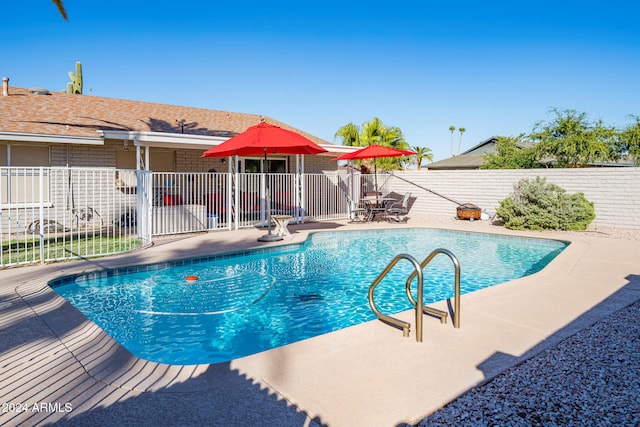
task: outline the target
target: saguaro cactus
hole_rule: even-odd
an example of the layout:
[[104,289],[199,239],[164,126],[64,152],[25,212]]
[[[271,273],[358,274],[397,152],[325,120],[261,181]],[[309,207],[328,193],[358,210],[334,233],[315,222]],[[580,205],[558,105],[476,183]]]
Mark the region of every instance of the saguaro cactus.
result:
[[68,74],[71,82],[67,83],[67,93],[72,94],[82,94],[83,85],[82,76],[82,66],[80,62],[76,62],[76,71],[75,75],[71,70]]

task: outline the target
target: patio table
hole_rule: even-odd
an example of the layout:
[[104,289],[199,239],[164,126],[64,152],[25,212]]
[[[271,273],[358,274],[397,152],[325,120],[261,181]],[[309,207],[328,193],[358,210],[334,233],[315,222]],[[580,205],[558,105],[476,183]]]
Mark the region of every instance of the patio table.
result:
[[394,202],[397,200],[394,198],[389,197],[385,197],[379,196],[381,197],[371,196],[366,196],[361,199],[361,201],[377,205],[385,205],[386,203],[391,201]]
[[376,218],[386,214],[386,208],[387,202],[393,202],[397,201],[394,198],[384,197],[368,196],[361,199],[364,205],[368,212],[368,221],[374,221]]

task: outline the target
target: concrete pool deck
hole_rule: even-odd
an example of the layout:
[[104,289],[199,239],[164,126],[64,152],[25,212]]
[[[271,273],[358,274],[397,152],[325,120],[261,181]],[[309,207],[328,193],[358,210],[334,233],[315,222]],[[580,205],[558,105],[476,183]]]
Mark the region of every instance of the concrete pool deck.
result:
[[[49,280],[65,275],[266,246],[255,240],[266,231],[253,229],[160,239],[149,249],[115,257],[0,270],[0,425],[31,425],[55,423],[69,425],[152,425],[369,426],[398,426],[415,423],[469,389],[483,383],[494,376],[640,299],[640,241],[608,238],[594,233],[547,233],[511,232],[485,222],[447,221],[411,223],[407,225],[568,240],[572,244],[545,269],[534,275],[462,296],[460,330],[425,316],[423,343],[416,343],[412,311],[399,316],[413,324],[410,338],[403,338],[401,332],[377,320],[233,361],[214,365],[172,366],[148,362],[132,356],[47,286]],[[398,224],[350,224],[340,221],[289,226],[292,234],[279,243],[301,242],[311,231],[394,227]],[[446,301],[432,305],[446,310]]]

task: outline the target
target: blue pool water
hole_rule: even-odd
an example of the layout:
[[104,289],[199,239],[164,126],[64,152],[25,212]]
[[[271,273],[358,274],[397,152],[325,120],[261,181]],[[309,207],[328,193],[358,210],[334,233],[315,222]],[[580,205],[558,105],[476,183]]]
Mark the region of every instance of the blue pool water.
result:
[[[388,230],[314,233],[305,243],[208,257],[62,278],[50,283],[54,289],[135,355],[144,359],[173,364],[215,363],[234,359],[375,319],[367,300],[368,288],[395,255],[406,252],[421,262],[434,248],[447,248],[459,259],[461,270],[461,289],[463,294],[532,274],[540,270],[567,246],[566,242],[485,234],[415,228]],[[412,308],[404,292],[404,283],[413,269],[409,262],[402,260],[376,288],[376,304],[383,313],[392,314]],[[451,259],[439,254],[424,271],[425,304],[453,297],[454,270]],[[195,283],[184,280],[189,275],[199,276]]]

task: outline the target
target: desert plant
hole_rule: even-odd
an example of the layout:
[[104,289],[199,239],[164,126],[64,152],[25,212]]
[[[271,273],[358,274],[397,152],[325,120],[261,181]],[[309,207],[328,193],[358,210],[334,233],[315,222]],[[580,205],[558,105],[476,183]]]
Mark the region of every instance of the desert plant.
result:
[[524,136],[522,135],[515,137],[506,137],[500,136],[496,137],[496,151],[483,154],[483,164],[479,167],[482,169],[530,169],[543,167],[539,161],[536,147],[528,144],[522,141]]
[[583,193],[568,194],[562,188],[555,184],[546,182],[546,178],[536,177],[536,180],[522,179],[515,185],[513,194],[500,202],[497,212],[498,217],[501,218],[506,228],[520,230],[524,229],[535,230],[585,230],[595,217],[594,204],[586,199]]
[[76,74],[70,71],[68,74],[71,82],[67,83],[67,88],[65,92],[69,94],[82,94],[83,87],[82,70],[82,66],[80,62],[76,62]]
[[615,152],[616,132],[614,128],[607,126],[600,120],[593,123],[588,120],[587,114],[571,110],[564,110],[552,109],[556,116],[555,120],[547,123],[543,122],[537,123],[530,137],[532,141],[537,142],[537,149],[539,157],[552,159],[555,167],[583,167],[598,162],[615,161],[617,156]]

